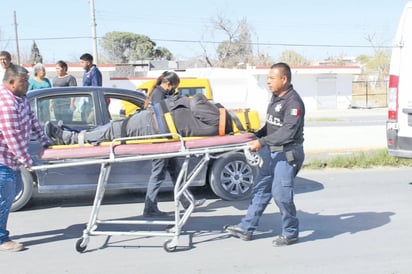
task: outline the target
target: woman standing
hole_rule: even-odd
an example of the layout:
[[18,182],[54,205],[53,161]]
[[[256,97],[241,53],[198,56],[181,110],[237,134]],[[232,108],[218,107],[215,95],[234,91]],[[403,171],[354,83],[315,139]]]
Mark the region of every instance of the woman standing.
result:
[[46,78],[46,71],[44,65],[40,63],[37,63],[33,68],[33,73],[34,77],[29,78],[29,91],[32,90],[46,88],[50,88],[51,84],[48,78]]
[[[174,185],[176,183],[181,166],[178,158],[167,158],[165,159],[158,159],[152,160],[152,172],[148,184],[145,199],[145,205],[143,215],[145,217],[165,217],[169,215],[166,212],[160,211],[158,207],[157,196],[161,185],[166,177],[166,172],[168,172]],[[164,71],[157,79],[155,84],[148,93],[145,104],[145,108],[154,106],[156,104],[169,97],[174,97],[176,89],[180,83],[180,79],[176,73],[168,71]],[[184,208],[188,208],[191,204],[183,194],[181,202]],[[194,201],[194,206],[200,206],[205,202],[205,198],[200,200]]]
[[68,67],[67,63],[61,60],[59,60],[56,64],[56,74],[57,74],[53,79],[52,81],[53,87],[58,87],[73,86],[77,86],[77,82],[75,77],[71,75],[68,74]]
[[[47,88],[51,88],[51,84],[48,78],[46,78],[46,71],[44,65],[40,63],[37,63],[33,68],[33,74],[34,76],[29,79],[29,84],[28,91],[39,89]],[[50,107],[49,100],[45,100],[39,104],[40,111],[39,112],[39,121],[45,121],[50,120]]]
[[[57,121],[61,120],[65,123],[70,123],[73,118],[73,113],[75,109],[75,99],[73,96],[72,98],[54,99],[51,103],[51,108],[53,109],[56,120]],[[60,59],[56,64],[56,73],[57,75],[52,79],[53,87],[77,86],[77,82],[75,77],[67,73],[68,69],[68,64]]]

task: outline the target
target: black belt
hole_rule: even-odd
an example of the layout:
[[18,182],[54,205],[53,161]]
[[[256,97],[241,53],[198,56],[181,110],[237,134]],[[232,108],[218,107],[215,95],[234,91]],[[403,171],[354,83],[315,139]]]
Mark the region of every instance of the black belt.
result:
[[269,147],[270,152],[273,152],[286,151],[296,146],[299,146],[303,144],[292,142],[294,143],[289,143],[284,145],[278,146],[269,145],[268,147]]

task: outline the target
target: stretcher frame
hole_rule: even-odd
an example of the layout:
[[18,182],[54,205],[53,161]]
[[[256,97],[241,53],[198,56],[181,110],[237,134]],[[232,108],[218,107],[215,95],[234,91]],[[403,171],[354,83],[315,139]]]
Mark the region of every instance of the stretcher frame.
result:
[[[43,165],[33,166],[32,170],[44,170],[56,168],[71,167],[82,165],[93,165],[100,164],[100,172],[90,217],[81,237],[76,243],[75,249],[80,253],[84,252],[91,236],[103,235],[108,236],[163,236],[172,238],[165,241],[163,247],[165,251],[170,252],[174,251],[178,245],[182,229],[185,224],[194,210],[194,198],[188,188],[204,166],[208,163],[211,158],[218,158],[226,153],[238,151],[243,151],[249,164],[254,165],[258,165],[261,160],[257,154],[250,152],[248,143],[233,143],[213,146],[188,148],[183,137],[175,133],[121,138],[113,140],[110,144],[110,154],[108,158],[100,159],[89,159],[69,161]],[[174,220],[157,220],[150,218],[150,220],[105,220],[99,219],[99,214],[101,205],[105,192],[113,162],[114,163],[139,161],[170,158],[175,157],[185,157],[174,188]],[[174,142],[179,142],[180,146],[179,150],[174,152],[132,155],[123,156],[115,154],[115,149],[117,144],[129,141],[144,140],[151,138],[167,138],[163,140],[170,141],[170,137],[174,138]],[[138,231],[134,230],[126,231],[98,230],[100,224],[111,225],[109,224],[146,225],[164,225],[167,227],[166,231]],[[195,155],[200,156],[201,154],[201,159],[193,169],[189,172],[188,168],[190,158]],[[180,199],[184,195],[190,203],[189,207],[185,209],[181,206]]]

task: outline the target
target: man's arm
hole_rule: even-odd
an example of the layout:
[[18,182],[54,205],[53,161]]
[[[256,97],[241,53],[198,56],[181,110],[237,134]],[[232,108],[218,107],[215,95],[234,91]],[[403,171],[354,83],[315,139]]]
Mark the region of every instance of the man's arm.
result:
[[94,66],[92,71],[91,72],[91,81],[92,86],[102,86],[102,75],[98,68],[95,66]]

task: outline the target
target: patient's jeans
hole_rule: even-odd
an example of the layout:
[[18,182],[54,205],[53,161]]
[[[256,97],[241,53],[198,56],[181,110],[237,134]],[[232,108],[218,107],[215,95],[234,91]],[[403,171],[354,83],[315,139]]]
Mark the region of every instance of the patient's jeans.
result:
[[14,200],[16,192],[16,173],[10,168],[4,165],[0,165],[0,244],[9,241],[9,232],[10,231],[6,230],[7,222],[10,211],[11,206]]

